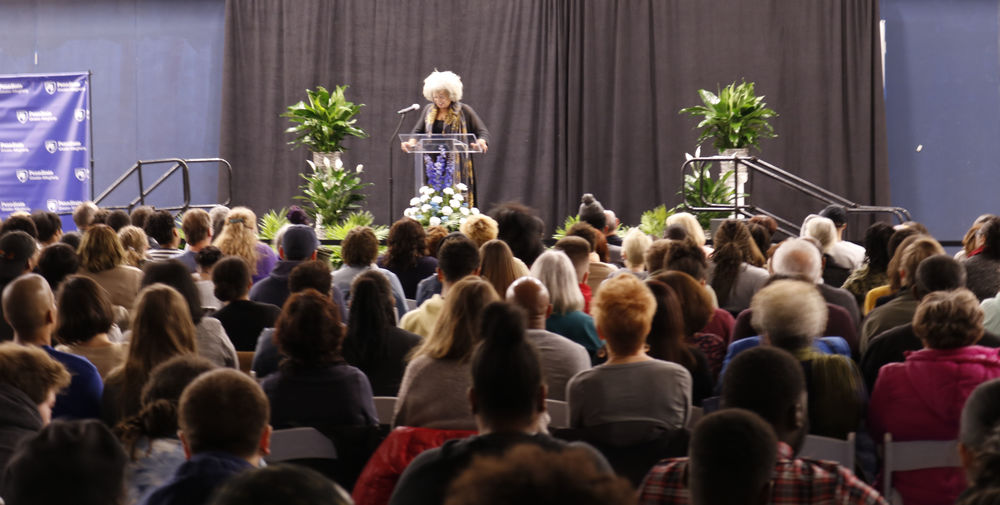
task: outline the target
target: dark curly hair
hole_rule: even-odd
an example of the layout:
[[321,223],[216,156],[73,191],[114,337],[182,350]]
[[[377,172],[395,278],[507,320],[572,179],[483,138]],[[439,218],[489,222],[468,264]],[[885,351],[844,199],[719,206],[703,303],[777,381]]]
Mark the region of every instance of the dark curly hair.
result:
[[426,255],[426,233],[423,227],[419,222],[408,217],[404,217],[394,223],[390,229],[387,241],[388,246],[383,261],[383,267],[390,269],[405,269],[413,267],[418,259]]
[[274,340],[283,354],[288,357],[280,364],[284,368],[300,369],[317,368],[341,360],[341,348],[345,332],[341,323],[339,310],[329,298],[310,288],[292,295],[285,304],[280,315],[275,324]]

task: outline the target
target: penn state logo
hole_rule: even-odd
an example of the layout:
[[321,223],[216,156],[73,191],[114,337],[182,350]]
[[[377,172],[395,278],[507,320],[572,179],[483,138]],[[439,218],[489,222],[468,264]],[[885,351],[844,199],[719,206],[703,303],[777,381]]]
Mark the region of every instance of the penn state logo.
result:
[[86,111],[83,109],[76,109],[74,113],[74,119],[78,122],[82,122],[86,117]]
[[56,89],[56,83],[53,81],[46,81],[42,84],[44,85],[44,89],[47,93],[51,95],[55,93]]
[[57,142],[53,140],[47,140],[44,144],[46,150],[50,153],[55,153],[57,149]]
[[53,199],[49,199],[48,201],[47,199],[47,210],[50,212],[57,212],[59,207],[58,202],[59,204],[58,200]]
[[74,172],[76,179],[82,182],[88,179],[89,171],[87,168],[76,168]]
[[27,170],[17,170],[16,172],[16,176],[19,182],[23,183],[27,181],[28,179],[28,174]]
[[28,112],[25,110],[20,110],[16,112],[16,118],[19,123],[23,124],[27,122],[28,118]]

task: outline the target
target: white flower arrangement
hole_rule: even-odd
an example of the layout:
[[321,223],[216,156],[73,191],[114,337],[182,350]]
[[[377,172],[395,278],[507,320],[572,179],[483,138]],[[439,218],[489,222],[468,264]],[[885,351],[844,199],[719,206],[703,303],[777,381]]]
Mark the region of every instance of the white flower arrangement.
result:
[[403,211],[404,216],[417,220],[424,226],[436,226],[440,225],[454,231],[466,220],[467,216],[479,214],[480,212],[477,208],[469,206],[462,192],[469,190],[464,184],[459,183],[452,186],[443,188],[440,192],[429,186],[423,186],[419,188],[418,195],[410,200],[410,207]]

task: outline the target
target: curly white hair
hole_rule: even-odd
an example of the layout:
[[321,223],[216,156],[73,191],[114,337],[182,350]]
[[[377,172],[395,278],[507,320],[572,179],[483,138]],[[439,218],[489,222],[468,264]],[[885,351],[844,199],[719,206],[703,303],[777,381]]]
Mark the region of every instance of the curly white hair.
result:
[[429,101],[433,101],[433,95],[435,92],[444,91],[448,93],[449,97],[452,102],[457,102],[461,100],[463,92],[463,85],[460,77],[456,74],[450,71],[438,71],[436,70],[429,75],[424,79],[423,95]]

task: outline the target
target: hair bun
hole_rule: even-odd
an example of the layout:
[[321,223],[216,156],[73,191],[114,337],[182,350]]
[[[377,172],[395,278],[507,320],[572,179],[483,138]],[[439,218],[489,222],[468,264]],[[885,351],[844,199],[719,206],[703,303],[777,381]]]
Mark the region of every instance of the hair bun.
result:
[[586,193],[582,195],[581,200],[582,203],[588,205],[594,203],[596,200],[593,194],[589,193]]
[[523,309],[515,305],[503,302],[493,302],[484,307],[481,319],[481,326],[484,345],[511,348],[516,346],[525,340],[527,314]]

